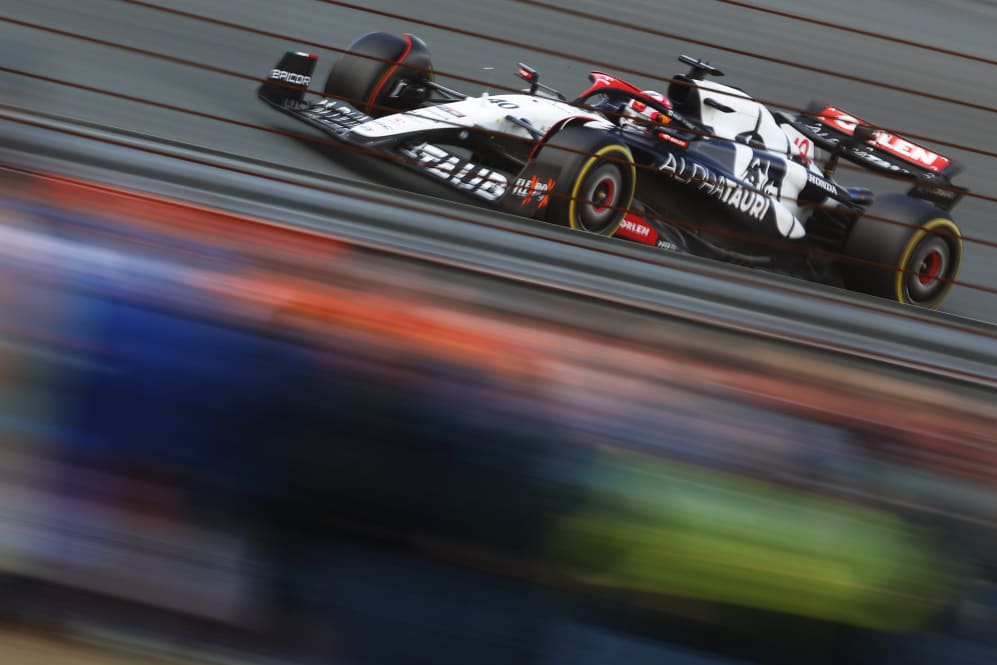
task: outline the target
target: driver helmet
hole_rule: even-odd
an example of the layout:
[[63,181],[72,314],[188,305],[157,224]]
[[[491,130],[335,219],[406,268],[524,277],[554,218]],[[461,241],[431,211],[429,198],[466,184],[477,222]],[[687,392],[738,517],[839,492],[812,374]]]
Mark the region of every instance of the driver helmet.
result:
[[[655,124],[667,124],[670,120],[669,116],[649,106],[644,102],[638,99],[632,99],[623,107],[620,124],[627,125],[646,130],[653,129]],[[666,108],[671,109],[672,105],[665,95],[659,92],[650,90],[640,92],[643,96],[658,102]]]

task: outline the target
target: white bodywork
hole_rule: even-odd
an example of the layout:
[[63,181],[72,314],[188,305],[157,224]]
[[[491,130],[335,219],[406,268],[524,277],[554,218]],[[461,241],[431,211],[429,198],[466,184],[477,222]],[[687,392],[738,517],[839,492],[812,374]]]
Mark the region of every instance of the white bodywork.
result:
[[585,112],[578,108],[551,98],[521,94],[486,95],[382,117],[362,124],[354,128],[353,132],[359,136],[374,139],[410,132],[424,132],[447,127],[475,127],[527,138],[533,138],[528,130],[507,119],[510,115],[528,120],[539,132],[545,133],[558,122],[569,117],[580,117],[612,129],[611,124],[600,116]]
[[[813,164],[813,145],[789,124],[779,125],[769,109],[738,89],[709,81],[694,81],[700,92],[700,118],[719,139],[732,142],[735,147],[732,173],[743,181],[753,182],[758,192],[770,199],[778,230],[786,238],[799,239],[805,236],[804,224],[799,220],[800,208],[797,200],[808,179],[808,171],[819,172]],[[549,97],[511,93],[475,97],[386,116],[364,122],[352,128],[353,135],[373,140],[412,133],[417,135],[455,127],[475,128],[531,140],[535,138],[529,130],[510,120],[509,116],[525,120],[542,135],[566,118],[578,118],[587,125],[613,130],[615,126],[603,117]],[[771,160],[785,165],[782,178],[767,180],[758,177],[759,163],[767,170]],[[743,134],[752,133],[763,142],[764,148],[748,146]],[[702,102],[711,97],[733,111],[724,112]],[[411,155],[415,158],[433,149],[431,144],[424,144]],[[747,193],[739,206],[758,205],[757,196],[749,199]],[[635,126],[630,131],[647,132],[647,128]],[[758,153],[766,154],[765,160],[758,160]]]
[[[735,142],[737,156],[733,172],[739,175],[745,173],[754,152],[745,143],[747,134],[761,142],[763,150],[784,158],[786,171],[777,192],[769,192],[775,202],[776,219],[780,231],[788,238],[797,239],[805,236],[804,226],[798,218],[801,210],[797,199],[808,181],[808,173],[819,175],[820,171],[815,162],[815,145],[789,123],[779,124],[770,110],[741,90],[709,80],[690,80],[699,90],[699,118],[718,138]],[[728,109],[720,110],[706,101],[711,99]]]

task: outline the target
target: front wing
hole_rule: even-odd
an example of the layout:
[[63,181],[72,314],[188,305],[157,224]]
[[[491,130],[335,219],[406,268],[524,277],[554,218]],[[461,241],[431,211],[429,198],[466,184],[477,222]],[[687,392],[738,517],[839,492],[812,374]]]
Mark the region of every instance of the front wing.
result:
[[372,141],[353,132],[358,125],[378,120],[345,101],[333,98],[323,98],[312,103],[304,99],[315,61],[312,55],[289,51],[258,90],[258,97],[270,106],[368,154],[381,156],[401,166],[417,171],[481,202],[527,217],[544,218],[548,202],[559,174],[551,166],[532,162],[516,173],[498,170],[474,162],[443,146],[434,144],[411,133]]

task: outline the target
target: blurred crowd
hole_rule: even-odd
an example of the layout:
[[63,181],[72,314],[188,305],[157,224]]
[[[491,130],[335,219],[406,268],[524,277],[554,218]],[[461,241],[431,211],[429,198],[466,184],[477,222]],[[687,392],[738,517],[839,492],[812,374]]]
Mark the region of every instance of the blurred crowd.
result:
[[6,175],[0,185],[0,604],[11,618],[77,625],[179,641],[263,661],[350,663],[734,663],[929,663],[997,659],[997,411],[991,394],[674,321],[561,300],[550,294],[363,250],[273,224],[63,178]]

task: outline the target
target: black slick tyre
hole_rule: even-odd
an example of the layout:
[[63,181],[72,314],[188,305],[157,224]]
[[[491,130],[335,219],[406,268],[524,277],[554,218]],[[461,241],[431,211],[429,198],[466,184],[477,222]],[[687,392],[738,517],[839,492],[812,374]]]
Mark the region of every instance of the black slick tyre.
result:
[[[422,40],[412,34],[399,35],[383,32],[373,32],[365,35],[356,40],[338,60],[327,78],[324,90],[326,94],[345,100],[364,112],[375,117],[414,109],[423,102],[425,93],[419,83],[432,77],[432,66],[428,48]],[[391,97],[403,80],[413,84],[406,88],[407,92],[399,97]]]
[[846,286],[853,290],[931,309],[937,309],[946,298],[958,273],[962,255],[962,237],[958,227],[946,212],[929,203],[903,195],[886,195],[878,199],[855,223],[845,244],[842,272]]
[[570,228],[607,236],[615,232],[633,201],[636,185],[636,171],[632,155],[628,147],[604,131],[585,127],[569,127],[552,136],[542,148],[536,158],[557,166],[559,176],[549,198],[547,220]]

